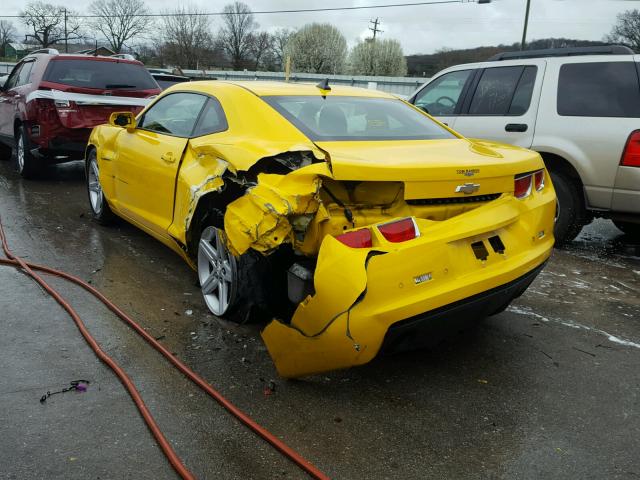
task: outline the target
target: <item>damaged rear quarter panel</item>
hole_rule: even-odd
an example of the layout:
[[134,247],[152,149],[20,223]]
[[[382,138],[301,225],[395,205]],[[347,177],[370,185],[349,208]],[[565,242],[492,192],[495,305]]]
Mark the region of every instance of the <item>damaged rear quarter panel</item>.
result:
[[[173,237],[184,242],[199,201],[204,195],[224,188],[224,180],[222,176],[225,172],[238,178],[261,160],[289,152],[309,151],[319,160],[324,160],[325,155],[297,129],[260,98],[247,90],[236,85],[216,82],[209,92],[219,100],[227,118],[228,127],[226,131],[189,139],[190,155],[186,155],[178,173],[174,211],[174,220],[168,231]],[[187,90],[195,87],[188,85],[183,88]]]
[[246,194],[228,205],[224,222],[230,248],[235,255],[241,255],[251,248],[265,254],[270,252],[285,242],[294,243],[295,239],[291,222],[296,218],[315,215],[321,203],[319,194],[323,176],[330,176],[327,163],[317,163],[294,171],[286,175],[268,174],[259,174],[256,185],[247,190]]

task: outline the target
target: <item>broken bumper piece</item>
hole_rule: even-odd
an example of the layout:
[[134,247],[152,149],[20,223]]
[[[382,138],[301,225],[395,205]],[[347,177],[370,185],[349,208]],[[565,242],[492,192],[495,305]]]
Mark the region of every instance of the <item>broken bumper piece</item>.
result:
[[[429,322],[429,312],[435,313],[447,306],[453,307],[459,302],[477,300],[473,309],[464,312],[475,318],[496,312],[513,298],[521,294],[549,257],[553,246],[553,212],[556,202],[541,195],[537,199],[524,202],[505,196],[484,206],[442,222],[415,219],[421,233],[420,237],[402,243],[390,244],[379,235],[375,226],[370,227],[377,239],[372,248],[350,248],[329,235],[325,238],[320,249],[314,278],[315,294],[306,298],[298,307],[289,325],[274,319],[262,332],[263,339],[280,375],[284,377],[298,377],[365,364],[379,353],[388,334],[390,339],[403,322],[421,317]],[[427,329],[415,329],[415,335],[434,335]],[[428,338],[416,338],[416,345],[428,344]],[[487,293],[486,302],[482,301],[482,293]],[[503,296],[501,300],[490,292]]]

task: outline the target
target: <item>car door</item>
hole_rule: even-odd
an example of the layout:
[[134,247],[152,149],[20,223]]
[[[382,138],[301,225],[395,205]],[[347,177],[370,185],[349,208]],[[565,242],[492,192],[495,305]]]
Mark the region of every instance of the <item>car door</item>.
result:
[[13,139],[13,126],[15,115],[15,102],[17,93],[15,89],[18,85],[18,80],[20,75],[20,71],[25,63],[19,63],[13,70],[6,81],[4,86],[0,92],[0,135],[6,138]]
[[193,93],[176,92],[162,97],[142,114],[134,131],[123,131],[117,138],[115,164],[113,169],[116,179],[114,187],[117,207],[120,212],[149,232],[165,238],[168,236],[167,229],[172,222],[176,176],[189,139],[192,135],[199,116],[208,98],[204,95]]
[[470,87],[455,123],[455,130],[467,137],[493,140],[529,148],[533,142],[539,97],[546,64],[544,60],[534,60],[530,63],[490,66],[479,71]]
[[473,78],[474,69],[468,67],[467,69],[448,71],[428,82],[426,85],[410,98],[409,102],[414,104],[450,127],[454,128],[455,122],[461,108],[465,94]]

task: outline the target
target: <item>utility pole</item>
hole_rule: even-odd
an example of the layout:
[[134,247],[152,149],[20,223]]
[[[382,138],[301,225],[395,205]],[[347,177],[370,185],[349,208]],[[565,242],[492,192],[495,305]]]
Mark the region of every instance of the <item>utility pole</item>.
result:
[[524,24],[523,33],[522,37],[520,50],[524,50],[525,46],[527,30],[529,16],[530,4],[530,0],[527,0],[526,7],[525,19]]
[[67,21],[67,10],[68,9],[64,8],[64,26],[65,46],[65,53],[68,53],[68,40]]
[[379,18],[374,19],[376,20],[370,20],[370,24],[372,24],[374,28],[370,27],[369,28],[373,33],[373,40],[375,40],[377,35],[377,33],[382,33],[384,32],[377,27],[380,23]]

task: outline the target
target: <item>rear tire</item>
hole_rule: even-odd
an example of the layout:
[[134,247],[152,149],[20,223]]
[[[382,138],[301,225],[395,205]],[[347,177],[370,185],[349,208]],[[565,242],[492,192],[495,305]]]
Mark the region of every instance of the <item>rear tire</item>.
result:
[[20,126],[16,132],[14,157],[16,171],[24,178],[34,178],[37,174],[41,172],[43,166],[42,161],[31,153],[31,144],[25,126]]
[[11,159],[12,155],[12,148],[7,145],[0,143],[0,161],[6,161]]
[[634,239],[640,239],[640,224],[633,223],[621,221],[613,220],[613,222],[617,228],[630,237]]
[[96,150],[92,148],[87,157],[85,170],[87,190],[92,217],[95,221],[102,225],[107,225],[113,222],[115,216],[112,212],[104,196],[99,179],[99,170],[97,162],[97,155]]
[[559,171],[551,171],[550,173],[557,197],[557,213],[554,230],[554,234],[557,246],[563,246],[575,239],[583,228],[588,222],[588,217],[584,202],[584,197],[580,187],[573,179],[564,173]]
[[209,222],[204,224],[199,239],[197,257],[197,268],[199,281],[204,301],[211,313],[218,317],[239,323],[246,323],[255,320],[254,309],[263,310],[266,304],[265,275],[266,259],[256,252],[250,250],[239,257],[234,257],[227,247],[225,232]]

